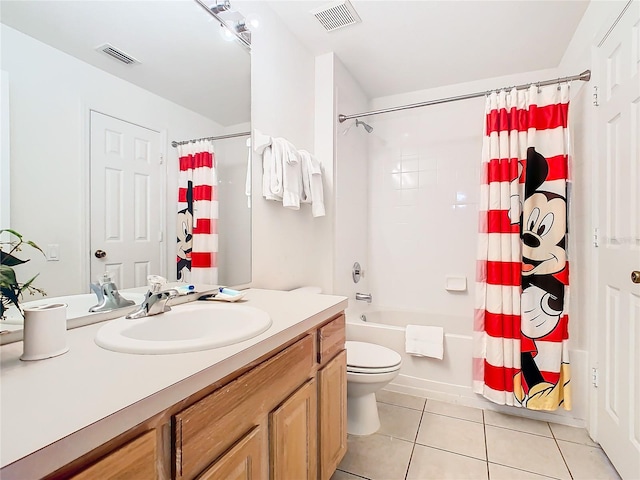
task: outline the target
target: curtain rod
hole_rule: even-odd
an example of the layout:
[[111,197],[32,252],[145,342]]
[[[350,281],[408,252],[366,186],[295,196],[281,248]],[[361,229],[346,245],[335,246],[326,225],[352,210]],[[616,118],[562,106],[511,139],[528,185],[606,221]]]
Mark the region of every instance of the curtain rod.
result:
[[210,137],[206,137],[188,140],[178,142],[173,140],[171,144],[174,148],[180,145],[184,145],[189,143],[198,141],[203,140],[219,140],[238,137],[248,136],[252,133],[248,132],[240,132],[238,133],[230,134],[218,136]]
[[[427,106],[474,98],[481,97],[489,94],[492,90],[444,98],[406,105],[348,115],[341,114],[337,117],[340,123],[350,119],[381,114],[397,111]],[[506,88],[526,89],[532,85],[542,86],[565,82],[575,81],[573,80],[589,81],[591,76],[591,70],[587,70],[577,75],[559,78],[553,80],[549,80],[520,85],[513,87],[503,87]]]

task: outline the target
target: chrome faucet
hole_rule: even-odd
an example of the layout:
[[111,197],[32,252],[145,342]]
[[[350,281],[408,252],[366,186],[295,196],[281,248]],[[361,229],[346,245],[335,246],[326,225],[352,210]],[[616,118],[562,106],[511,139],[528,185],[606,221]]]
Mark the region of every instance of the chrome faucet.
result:
[[364,294],[366,293],[357,293],[356,292],[355,297],[356,300],[365,301],[368,303],[371,303],[372,301],[372,296],[370,293]]
[[89,309],[89,312],[106,312],[134,305],[134,301],[123,298],[118,291],[117,287],[111,278],[108,272],[105,272],[101,279],[98,282],[90,284],[91,290],[96,294],[98,302],[97,304]]
[[159,314],[170,311],[171,307],[166,303],[171,299],[178,295],[178,291],[175,289],[162,290],[162,286],[166,281],[162,277],[154,276],[148,276],[151,283],[150,288],[140,306],[136,311],[131,313],[126,316],[127,319],[136,319]]

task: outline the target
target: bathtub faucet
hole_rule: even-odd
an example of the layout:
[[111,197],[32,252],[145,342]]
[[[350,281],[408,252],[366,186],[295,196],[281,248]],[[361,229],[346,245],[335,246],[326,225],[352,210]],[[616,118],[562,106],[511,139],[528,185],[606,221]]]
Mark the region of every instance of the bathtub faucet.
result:
[[366,301],[367,303],[371,303],[372,301],[372,296],[370,293],[364,294],[366,293],[356,293],[355,295],[355,299],[357,300]]

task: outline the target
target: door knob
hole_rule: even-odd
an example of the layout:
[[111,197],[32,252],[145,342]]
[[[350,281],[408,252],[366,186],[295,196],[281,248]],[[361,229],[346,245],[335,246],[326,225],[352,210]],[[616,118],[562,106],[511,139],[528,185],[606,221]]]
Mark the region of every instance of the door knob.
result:
[[632,282],[637,284],[640,283],[640,271],[636,270],[631,272],[631,278]]
[[96,258],[103,258],[107,255],[105,251],[99,249],[97,250],[96,250],[94,254]]

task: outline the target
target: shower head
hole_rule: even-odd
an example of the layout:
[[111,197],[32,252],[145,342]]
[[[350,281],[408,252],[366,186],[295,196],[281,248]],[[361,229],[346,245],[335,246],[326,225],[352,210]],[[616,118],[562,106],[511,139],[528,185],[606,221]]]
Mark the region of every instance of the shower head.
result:
[[356,126],[362,125],[367,132],[367,133],[371,133],[373,131],[373,127],[372,127],[364,122],[360,121],[361,120],[356,119]]

